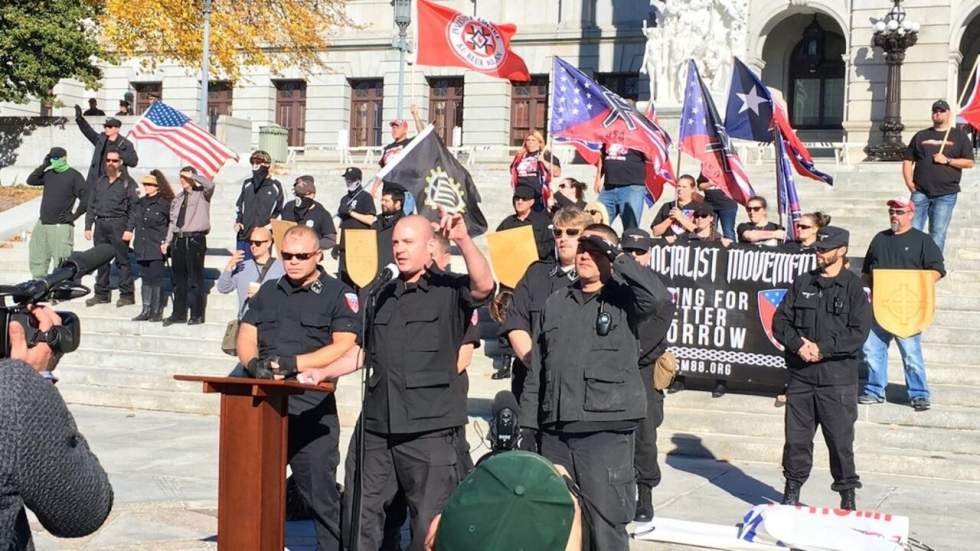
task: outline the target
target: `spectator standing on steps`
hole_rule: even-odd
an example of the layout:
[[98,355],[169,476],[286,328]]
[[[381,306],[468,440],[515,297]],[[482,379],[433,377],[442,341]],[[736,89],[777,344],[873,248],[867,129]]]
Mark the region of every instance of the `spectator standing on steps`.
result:
[[105,119],[103,133],[97,133],[83,116],[80,106],[75,105],[76,122],[80,131],[95,147],[86,178],[87,184],[90,190],[96,181],[105,174],[104,160],[109,152],[117,152],[121,161],[120,170],[128,176],[127,167],[133,167],[137,166],[139,159],[134,145],[125,137],[120,135],[121,121],[113,116]]
[[646,170],[646,157],[643,152],[615,143],[603,144],[593,190],[598,194],[598,201],[604,205],[609,217],[609,225],[621,216],[624,230],[637,227],[641,220],[645,204],[647,191],[645,186]]
[[240,194],[236,202],[236,217],[234,227],[237,233],[237,248],[244,251],[246,260],[250,258],[250,251],[247,245],[247,239],[255,227],[264,227],[270,225],[272,219],[280,216],[283,207],[284,197],[282,186],[279,181],[269,177],[269,172],[272,161],[271,157],[266,151],[258,150],[250,156],[250,163],[252,167],[252,176],[244,180]]
[[141,284],[142,312],[131,321],[162,321],[162,302],[161,287],[165,256],[162,245],[165,241],[169,229],[171,208],[174,194],[162,171],[152,170],[142,181],[144,192],[132,212],[134,232],[133,246],[141,272]]
[[[199,175],[194,167],[186,166],[180,172],[181,190],[171,204],[170,225],[165,241],[161,246],[161,251],[165,254],[169,253],[172,260],[174,298],[171,316],[163,321],[164,327],[176,323],[200,324],[204,322],[205,299],[204,286],[204,263],[207,247],[206,237],[210,229],[210,202],[214,192],[215,184]],[[189,307],[190,319],[186,316]]]
[[[116,252],[114,263],[120,274],[119,285],[120,297],[115,306],[120,307],[134,304],[134,287],[129,255],[129,246],[133,236],[133,211],[139,198],[135,181],[122,170],[123,159],[119,151],[111,150],[106,153],[105,161],[104,176],[99,177],[87,193],[88,205],[86,210],[85,239],[92,241],[96,245],[105,243],[112,245]],[[110,302],[110,266],[106,264],[99,267],[93,296],[84,303],[88,306]]]
[[98,108],[97,99],[93,97],[88,100],[89,109],[88,109],[83,112],[83,116],[105,116],[105,112]]
[[[936,100],[932,106],[932,127],[918,131],[910,142],[903,161],[903,176],[905,184],[911,194],[911,199],[915,205],[915,214],[912,224],[915,229],[925,232],[928,218],[928,232],[940,250],[944,250],[946,235],[960,189],[960,183],[963,169],[972,169],[975,165],[972,145],[966,134],[958,128],[952,127],[953,119],[948,103],[944,100]],[[947,129],[949,133],[944,142]]]
[[[927,234],[913,227],[916,206],[913,201],[900,196],[887,202],[890,228],[879,233],[873,238],[865,257],[862,270],[869,287],[873,288],[873,269],[898,269],[931,270],[934,282],[946,275],[942,253],[938,246]],[[884,402],[888,367],[888,349],[893,338],[897,341],[904,367],[906,386],[910,405],[918,412],[930,409],[930,398],[921,346],[921,333],[907,338],[900,338],[891,334],[874,322],[864,345],[865,364],[868,371],[868,380],[858,401],[863,404],[876,404]]]
[[[59,147],[53,147],[40,165],[27,177],[27,184],[34,186],[43,186],[39,220],[32,231],[29,244],[29,264],[32,277],[39,278],[48,274],[52,264],[56,267],[73,252],[74,222],[83,215],[87,207],[85,195],[86,187],[85,180],[79,172],[68,165],[66,149]],[[76,210],[72,212],[76,200],[78,204]]]
[[304,175],[297,178],[293,188],[295,200],[285,205],[281,214],[282,220],[295,222],[300,225],[304,225],[313,228],[319,237],[319,245],[322,250],[331,249],[337,242],[337,232],[333,222],[333,218],[323,205],[315,200],[316,191],[314,178],[309,175]]

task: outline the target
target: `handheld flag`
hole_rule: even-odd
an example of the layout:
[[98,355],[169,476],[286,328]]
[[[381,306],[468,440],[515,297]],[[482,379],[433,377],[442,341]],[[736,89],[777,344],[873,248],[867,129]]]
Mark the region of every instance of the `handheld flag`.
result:
[[549,134],[558,141],[572,143],[587,162],[597,164],[603,145],[616,144],[642,152],[648,161],[646,184],[649,197],[656,201],[661,194],[664,182],[673,182],[674,178],[669,159],[669,138],[662,128],[639,112],[633,104],[594,81],[576,68],[556,56],[553,71],[556,83],[552,86],[549,119]]
[[797,240],[798,236],[797,222],[802,215],[802,211],[791,166],[790,156],[787,145],[780,132],[775,132],[777,195],[778,209],[780,218],[786,231],[786,240]]
[[971,125],[976,129],[980,129],[980,85],[980,72],[974,71],[974,77],[972,91],[965,104],[960,107],[960,111],[957,116],[957,122],[965,123]]
[[129,132],[128,137],[139,140],[144,139],[160,142],[180,158],[195,168],[209,179],[213,179],[228,159],[238,159],[237,154],[220,142],[210,133],[195,123],[183,113],[158,100],[152,104]]
[[701,171],[704,176],[716,184],[734,200],[744,205],[754,194],[741,161],[733,147],[715,107],[710,94],[700,76],[693,60],[689,60],[685,97],[680,120],[680,150],[701,161]]
[[376,175],[379,180],[396,182],[416,197],[418,213],[431,218],[440,206],[448,212],[462,214],[471,236],[479,235],[487,231],[487,222],[479,207],[480,197],[470,174],[447,149],[443,141],[434,131],[434,127],[430,124],[407,145],[399,154]]
[[452,9],[427,0],[418,0],[418,44],[417,63],[421,65],[462,67],[489,75],[514,81],[530,81],[530,74],[523,60],[510,49],[510,40],[517,30],[514,24],[498,24],[482,19],[465,15]]
[[771,131],[773,119],[774,107],[773,99],[768,89],[738,58],[734,58],[733,68],[725,119],[725,129],[730,137],[768,143],[773,140]]

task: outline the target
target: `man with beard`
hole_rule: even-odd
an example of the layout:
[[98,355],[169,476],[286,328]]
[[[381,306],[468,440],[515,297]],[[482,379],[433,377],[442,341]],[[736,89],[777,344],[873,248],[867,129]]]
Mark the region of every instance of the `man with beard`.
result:
[[266,151],[258,150],[251,155],[252,176],[244,180],[240,194],[236,202],[236,214],[235,225],[237,248],[244,251],[246,260],[251,258],[251,252],[247,242],[253,229],[257,227],[264,227],[270,224],[270,220],[279,216],[282,209],[284,198],[281,182],[268,177],[272,161],[271,157]]
[[313,229],[319,237],[319,245],[322,250],[332,249],[337,241],[337,233],[332,217],[322,204],[314,200],[316,192],[314,178],[310,175],[304,175],[297,178],[294,184],[294,190],[295,200],[284,207],[281,216],[282,220],[295,222],[299,225],[304,225]]
[[392,236],[395,224],[404,216],[403,208],[406,195],[405,189],[399,185],[386,183],[381,200],[381,207],[382,211],[371,227],[378,231],[378,264],[379,270],[394,261],[392,249]]
[[[122,171],[123,158],[119,151],[106,152],[104,174],[88,190],[88,204],[86,212],[84,237],[96,245],[107,243],[112,245],[116,252],[114,261],[120,273],[119,286],[120,296],[115,306],[119,307],[134,304],[134,287],[129,255],[129,244],[132,240],[135,221],[131,216],[139,198],[136,182]],[[107,263],[98,268],[93,296],[84,302],[88,306],[110,302],[110,268]]]
[[849,233],[841,227],[828,226],[821,230],[813,246],[816,251],[818,268],[797,278],[779,306],[772,324],[774,338],[784,346],[789,378],[785,416],[785,441],[782,463],[786,482],[782,504],[798,505],[802,486],[809,476],[812,464],[814,434],[819,423],[830,454],[830,468],[834,481],[831,488],[841,494],[840,509],[855,510],[855,489],[862,487],[855,469],[853,448],[854,426],[857,416],[858,373],[861,350],[871,328],[872,312],[861,278],[845,268]]

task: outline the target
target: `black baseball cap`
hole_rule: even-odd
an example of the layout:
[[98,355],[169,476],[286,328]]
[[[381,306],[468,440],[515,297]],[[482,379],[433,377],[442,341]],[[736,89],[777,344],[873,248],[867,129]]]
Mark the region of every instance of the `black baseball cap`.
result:
[[526,199],[532,199],[536,197],[536,192],[532,186],[525,184],[518,184],[514,190],[513,197],[517,198]]
[[48,156],[52,159],[59,159],[64,158],[68,155],[65,149],[61,147],[52,147],[49,152]]
[[343,174],[344,179],[349,182],[358,181],[362,181],[362,172],[359,168],[355,167],[348,167]]
[[933,112],[940,111],[949,111],[950,107],[947,101],[943,99],[939,99],[933,103],[931,108]]
[[649,233],[642,229],[638,228],[632,228],[624,231],[620,241],[621,248],[624,250],[629,250],[646,251],[650,249],[653,243]]
[[106,127],[117,127],[117,128],[121,127],[121,121],[114,117],[109,117],[105,120],[104,125]]
[[817,233],[817,241],[813,244],[813,248],[819,251],[824,251],[846,246],[849,244],[849,232],[842,228],[834,226],[826,226]]

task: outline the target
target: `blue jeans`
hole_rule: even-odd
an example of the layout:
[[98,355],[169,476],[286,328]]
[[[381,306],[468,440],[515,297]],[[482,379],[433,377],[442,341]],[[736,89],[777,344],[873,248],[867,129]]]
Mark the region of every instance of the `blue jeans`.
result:
[[720,224],[723,237],[732,241],[736,241],[735,226],[736,219],[738,212],[738,208],[715,211],[718,219],[717,220]]
[[610,225],[621,215],[624,230],[638,227],[640,222],[645,204],[646,190],[644,184],[632,184],[610,188],[604,188],[598,196],[598,200],[605,208],[609,216]]
[[926,231],[926,219],[928,216],[928,232],[941,251],[943,251],[948,227],[952,217],[958,194],[949,194],[929,198],[924,194],[917,191],[911,194],[911,199],[915,206],[915,211],[913,219],[913,226],[921,231]]
[[921,333],[907,338],[898,338],[889,333],[874,322],[863,348],[868,375],[868,380],[862,393],[884,399],[888,378],[888,350],[890,342],[894,338],[898,345],[904,367],[906,386],[909,399],[922,398],[929,398],[929,394],[921,346]]

